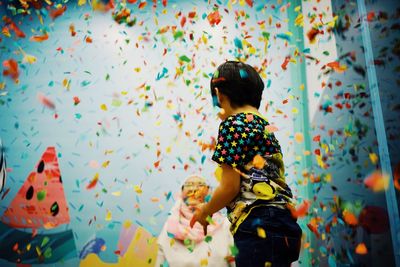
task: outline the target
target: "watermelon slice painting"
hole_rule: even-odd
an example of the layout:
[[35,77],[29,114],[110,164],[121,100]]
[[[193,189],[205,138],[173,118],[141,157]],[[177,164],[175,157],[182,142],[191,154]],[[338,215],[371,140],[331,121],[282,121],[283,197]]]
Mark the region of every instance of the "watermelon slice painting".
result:
[[[62,229],[57,233],[47,230],[70,222],[69,211],[65,197],[56,151],[54,147],[48,147],[40,159],[35,168],[29,175],[11,203],[7,208],[0,220],[0,258],[19,265],[23,264],[27,265],[34,264],[49,264],[76,258],[76,249],[73,231]],[[32,228],[32,233],[27,230]]]
[[66,202],[55,147],[48,147],[37,164],[34,170],[31,172],[14,199],[6,210],[1,219],[2,221],[12,227],[19,228],[29,228],[34,229],[43,228],[50,229],[62,224],[66,224],[70,222],[68,207]]

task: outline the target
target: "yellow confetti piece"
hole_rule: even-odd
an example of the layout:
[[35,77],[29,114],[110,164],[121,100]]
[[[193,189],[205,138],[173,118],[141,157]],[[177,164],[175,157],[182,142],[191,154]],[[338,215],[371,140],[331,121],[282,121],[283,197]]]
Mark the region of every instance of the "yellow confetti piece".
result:
[[70,81],[69,80],[65,78],[62,83],[64,88],[66,88],[68,91],[70,88]]
[[134,190],[137,194],[141,194],[143,192],[141,188],[141,186],[137,185],[134,186]]
[[298,143],[302,143],[304,141],[304,137],[302,133],[298,132],[296,132],[294,137],[296,142]]
[[105,168],[109,165],[110,161],[108,160],[106,161],[102,164],[102,167]]
[[107,106],[104,104],[103,103],[100,107],[102,110],[107,111]]
[[118,191],[110,193],[115,196],[119,196],[117,197],[121,196],[121,191]]
[[293,114],[297,114],[299,112],[297,108],[293,108],[292,111]]
[[139,67],[137,67],[135,68],[134,69],[135,72],[140,72],[141,70],[141,68]]
[[300,15],[299,13],[295,20],[295,26],[302,27],[304,26],[304,23],[303,14],[300,13]]
[[28,62],[26,63],[32,64],[36,62],[37,61],[36,57],[31,55],[25,54],[24,59],[23,57],[23,62]]
[[201,259],[200,262],[200,266],[208,266],[208,260],[206,257],[205,259]]
[[78,0],[78,6],[81,6],[86,4],[86,0]]
[[373,164],[377,164],[378,160],[378,156],[374,153],[370,153],[369,156],[370,159]]
[[258,236],[262,238],[266,238],[266,234],[264,229],[260,227],[257,227],[257,232]]
[[30,252],[31,247],[31,243],[29,243],[26,248],[28,252],[29,250]]
[[132,226],[132,222],[130,220],[126,220],[123,224],[123,227],[126,228],[130,228]]
[[217,181],[220,182],[222,178],[222,172],[223,172],[222,168],[218,166],[215,171],[214,174]]
[[110,210],[107,210],[106,216],[105,220],[107,221],[111,221],[112,219],[112,215]]

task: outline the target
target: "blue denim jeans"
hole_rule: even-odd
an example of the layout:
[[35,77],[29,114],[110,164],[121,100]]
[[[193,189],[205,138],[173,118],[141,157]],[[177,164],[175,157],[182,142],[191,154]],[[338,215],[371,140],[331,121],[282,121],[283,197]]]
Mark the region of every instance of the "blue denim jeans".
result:
[[[293,218],[288,210],[270,206],[255,207],[248,216],[242,223],[234,235],[234,242],[239,251],[236,257],[236,267],[261,267],[270,266],[274,267],[287,266],[298,259],[300,250],[302,230]],[[262,228],[265,232],[265,238],[260,237],[256,228]]]

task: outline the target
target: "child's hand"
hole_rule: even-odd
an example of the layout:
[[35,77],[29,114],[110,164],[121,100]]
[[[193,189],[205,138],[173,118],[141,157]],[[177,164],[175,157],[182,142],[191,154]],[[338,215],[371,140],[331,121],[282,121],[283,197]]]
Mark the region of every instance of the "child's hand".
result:
[[197,221],[198,222],[202,225],[204,230],[204,234],[207,235],[207,225],[209,224],[207,220],[208,215],[204,210],[204,208],[206,204],[204,204],[197,208],[190,222],[190,226],[192,229],[194,225]]

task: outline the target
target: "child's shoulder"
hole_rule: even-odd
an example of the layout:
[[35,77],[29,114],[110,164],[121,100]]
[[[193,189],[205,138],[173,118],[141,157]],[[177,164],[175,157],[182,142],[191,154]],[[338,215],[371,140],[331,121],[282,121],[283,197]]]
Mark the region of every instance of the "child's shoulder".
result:
[[267,119],[260,115],[250,112],[241,112],[239,113],[238,113],[231,115],[225,119],[222,123],[237,124],[237,123],[241,124],[262,123],[268,123]]

